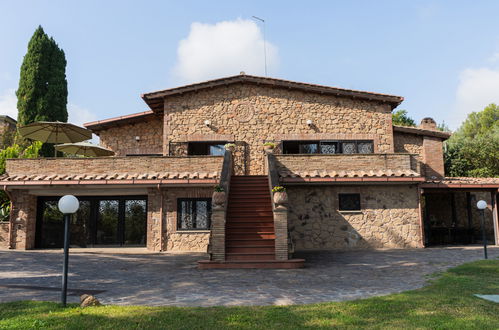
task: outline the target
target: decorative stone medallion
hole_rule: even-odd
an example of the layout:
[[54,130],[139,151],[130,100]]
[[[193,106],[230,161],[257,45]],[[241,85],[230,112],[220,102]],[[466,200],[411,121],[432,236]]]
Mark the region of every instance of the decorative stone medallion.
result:
[[248,122],[252,118],[254,114],[254,110],[252,106],[249,102],[242,102],[244,103],[240,103],[233,106],[231,111],[235,119],[239,121],[240,122]]

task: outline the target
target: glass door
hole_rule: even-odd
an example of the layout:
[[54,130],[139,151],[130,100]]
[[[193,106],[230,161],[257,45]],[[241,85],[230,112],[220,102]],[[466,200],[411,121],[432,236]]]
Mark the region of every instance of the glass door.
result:
[[95,245],[120,245],[120,242],[118,234],[119,216],[119,200],[100,200],[98,203],[98,214],[96,227],[95,240]]

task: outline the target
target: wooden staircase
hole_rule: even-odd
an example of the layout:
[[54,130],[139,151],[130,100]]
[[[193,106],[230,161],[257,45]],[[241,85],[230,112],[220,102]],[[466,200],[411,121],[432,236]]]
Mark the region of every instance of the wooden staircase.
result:
[[226,222],[226,261],[232,261],[249,260],[254,261],[275,260],[275,238],[272,207],[267,176],[233,176],[231,180]]
[[219,268],[301,268],[304,264],[304,259],[276,260],[275,255],[275,238],[273,214],[269,184],[267,176],[231,176],[226,218],[225,239],[225,262],[202,261],[198,263],[200,269]]

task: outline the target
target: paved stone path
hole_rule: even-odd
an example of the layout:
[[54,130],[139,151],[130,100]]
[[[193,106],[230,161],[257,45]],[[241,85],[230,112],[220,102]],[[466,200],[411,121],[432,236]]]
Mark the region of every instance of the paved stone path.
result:
[[[197,270],[195,261],[206,258],[204,254],[184,254],[148,253],[143,249],[101,250],[72,250],[70,255],[69,276],[69,302],[78,302],[80,293],[88,292],[95,293],[104,304],[163,305],[187,306],[301,304],[331,301],[339,301],[383,295],[422,287],[426,283],[427,275],[469,261],[482,259],[481,247],[453,247],[407,250],[389,250],[338,252],[310,252],[296,255],[307,259],[306,268],[294,270]],[[62,258],[62,251],[18,251],[0,250],[0,302],[26,299],[59,301],[60,293]],[[489,247],[489,259],[499,258],[499,247]]]

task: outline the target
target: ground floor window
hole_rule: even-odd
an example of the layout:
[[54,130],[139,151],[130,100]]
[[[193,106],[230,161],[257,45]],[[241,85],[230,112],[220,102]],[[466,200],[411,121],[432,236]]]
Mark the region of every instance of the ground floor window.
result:
[[339,203],[339,211],[361,211],[360,194],[356,193],[348,193],[346,194],[342,193],[338,195]]
[[186,198],[184,199],[178,199],[177,214],[177,230],[206,230],[210,229],[211,217],[211,198]]
[[[145,246],[146,242],[147,198],[143,196],[93,197],[78,196],[80,207],[77,213],[72,216],[70,231],[70,245],[80,247],[107,245],[116,246]],[[36,247],[41,248],[59,248],[63,246],[63,216],[58,209],[57,205],[59,197],[40,197],[38,201],[38,207],[36,237]]]
[[283,153],[286,154],[354,154],[358,153],[363,154],[374,152],[374,146],[373,141],[368,140],[364,141],[325,141],[283,141]]

